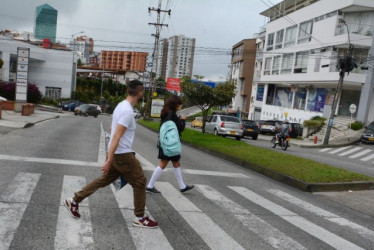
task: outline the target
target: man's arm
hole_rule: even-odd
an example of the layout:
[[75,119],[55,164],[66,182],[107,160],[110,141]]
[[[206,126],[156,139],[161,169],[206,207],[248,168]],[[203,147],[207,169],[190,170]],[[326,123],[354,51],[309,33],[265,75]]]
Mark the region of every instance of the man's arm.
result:
[[104,175],[108,173],[109,168],[112,163],[114,156],[114,154],[119,144],[119,142],[121,138],[124,134],[127,128],[121,125],[122,124],[117,124],[116,129],[113,136],[108,152],[108,157],[106,161],[102,167],[102,171]]

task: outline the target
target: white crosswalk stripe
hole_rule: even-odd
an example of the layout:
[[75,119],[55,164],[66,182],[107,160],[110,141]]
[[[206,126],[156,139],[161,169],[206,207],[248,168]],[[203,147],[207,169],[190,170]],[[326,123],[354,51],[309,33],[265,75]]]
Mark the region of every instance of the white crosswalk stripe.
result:
[[358,246],[319,226],[313,223],[283,207],[278,205],[263,197],[245,188],[241,187],[230,186],[230,188],[252,202],[268,210],[274,214],[280,216],[280,217],[293,225],[310,234],[329,245],[337,249],[345,249],[349,250],[356,249],[363,249]]
[[368,161],[372,159],[374,159],[374,154],[370,155],[361,159],[361,161]]
[[[129,226],[129,230],[135,245],[137,249],[147,250],[152,246],[151,248],[155,250],[164,250],[173,249],[166,237],[160,228],[153,229],[147,230],[137,227]],[[118,205],[125,220],[128,225],[131,225],[136,218],[134,215],[133,207],[134,208],[132,188],[128,185],[124,187],[117,192],[111,184],[111,188],[117,201]],[[153,219],[149,211],[146,211],[147,215],[152,219]],[[155,244],[155,239],[157,239],[157,244]]]
[[343,156],[351,154],[361,149],[360,147],[356,147],[340,154],[339,155],[339,156]]
[[14,235],[19,225],[23,215],[27,207],[36,186],[40,178],[40,174],[29,173],[20,172],[16,176],[5,191],[0,197],[0,249],[8,249],[12,241]]
[[307,202],[301,200],[289,194],[279,190],[270,189],[269,192],[295,205],[310,212],[326,219],[327,220],[337,224],[346,228],[350,228],[353,231],[373,242],[374,242],[374,231],[368,229],[362,226],[348,220],[326,210],[322,209]]
[[198,189],[205,197],[214,202],[220,207],[227,211],[231,213],[244,225],[250,230],[255,233],[262,238],[272,246],[278,249],[307,249],[295,241],[291,238],[287,236],[283,233],[252,213],[238,204],[227,198],[225,196],[206,185],[197,185]]
[[224,231],[196,206],[170,184],[163,182],[158,182],[157,185],[162,194],[165,198],[180,214],[185,220],[202,238],[211,249],[220,249],[224,250],[229,249],[245,249],[241,246]]
[[372,151],[373,150],[367,149],[363,151],[349,157],[350,158],[355,159],[368,153]]
[[[55,249],[94,249],[94,241],[89,208],[89,204],[88,197],[79,204],[79,211],[81,215],[80,219],[74,219],[64,205],[60,205],[58,215],[57,225],[56,227],[55,246],[54,244]],[[61,195],[60,204],[63,204],[63,201],[67,198],[71,198],[77,190],[79,190],[86,185],[86,181],[84,177],[74,176],[68,176],[64,176],[64,177]]]
[[351,147],[352,146],[345,146],[347,147],[343,147],[327,152],[330,154],[335,154],[339,152],[343,151]]
[[318,151],[322,152],[325,152],[332,149],[333,148],[324,148]]

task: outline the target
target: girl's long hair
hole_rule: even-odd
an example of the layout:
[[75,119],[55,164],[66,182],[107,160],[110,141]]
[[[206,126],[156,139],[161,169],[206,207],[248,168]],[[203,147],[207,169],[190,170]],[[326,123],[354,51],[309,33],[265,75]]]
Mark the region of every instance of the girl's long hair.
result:
[[165,116],[166,115],[170,112],[176,112],[179,105],[182,105],[182,99],[179,97],[175,95],[172,95],[172,96],[168,98],[161,112],[161,116]]

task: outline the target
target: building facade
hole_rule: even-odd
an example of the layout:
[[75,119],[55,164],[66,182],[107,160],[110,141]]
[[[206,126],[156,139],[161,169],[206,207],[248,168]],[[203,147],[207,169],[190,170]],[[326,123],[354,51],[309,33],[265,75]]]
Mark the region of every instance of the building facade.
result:
[[42,40],[46,38],[51,40],[51,41],[55,43],[56,39],[57,19],[58,11],[49,5],[48,4],[44,4],[37,7],[36,8],[34,24],[34,35],[36,39],[38,39]]
[[79,58],[83,64],[87,64],[90,63],[90,56],[93,52],[94,45],[94,41],[93,39],[86,36],[80,36],[71,41],[70,42],[69,46],[71,50],[76,51],[78,56],[78,60]]
[[180,36],[175,36],[168,38],[167,57],[165,79],[170,78],[180,78],[184,76],[192,77],[195,46],[195,42],[196,42],[195,38],[189,38],[182,35],[178,35]]
[[[350,44],[354,45],[353,57],[358,65],[350,74],[345,76],[342,92],[338,100],[338,108],[335,115],[350,116],[349,106],[354,103],[358,108],[358,112],[352,115],[359,121],[374,121],[374,103],[372,98],[373,92],[372,79],[367,79],[367,73],[364,69],[373,56],[369,54],[369,50],[372,45],[374,16],[374,1],[350,0],[285,0],[261,13],[270,19],[266,26],[265,40],[260,79],[256,79],[253,99],[261,103],[261,119],[274,119],[287,120],[300,123],[314,116],[329,116],[339,77],[339,59],[345,56]],[[250,115],[256,117],[254,109]]]
[[53,99],[70,98],[74,87],[75,64],[73,64],[73,52],[63,50],[47,49],[25,42],[15,40],[10,38],[2,37],[0,45],[0,58],[5,62],[1,70],[0,80],[7,82],[16,82],[17,62],[17,48],[29,48],[30,50],[29,66],[28,71],[28,82],[36,84],[43,96]]
[[159,47],[158,49],[156,59],[157,57],[157,64],[155,68],[157,68],[156,73],[156,78],[159,78],[166,79],[166,70],[168,50],[168,39],[161,39],[159,42]]
[[100,68],[103,68],[107,70],[120,71],[137,71],[144,72],[146,69],[146,65],[148,53],[144,52],[122,51],[101,51],[100,56]]
[[252,86],[255,68],[256,52],[256,39],[245,39],[238,43],[233,46],[232,51],[232,60],[231,79],[235,81],[237,86],[236,91],[236,95],[233,101],[232,105],[232,109],[238,111],[242,114],[242,117],[248,117],[249,110],[251,102],[252,90]]

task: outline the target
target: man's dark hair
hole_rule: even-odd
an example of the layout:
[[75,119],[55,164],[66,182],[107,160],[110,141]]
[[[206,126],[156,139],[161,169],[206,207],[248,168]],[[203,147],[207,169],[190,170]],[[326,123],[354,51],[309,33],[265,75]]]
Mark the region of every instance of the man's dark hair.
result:
[[138,95],[140,91],[144,90],[143,83],[141,81],[137,80],[131,80],[127,85],[127,91],[128,95],[133,96],[134,96]]

